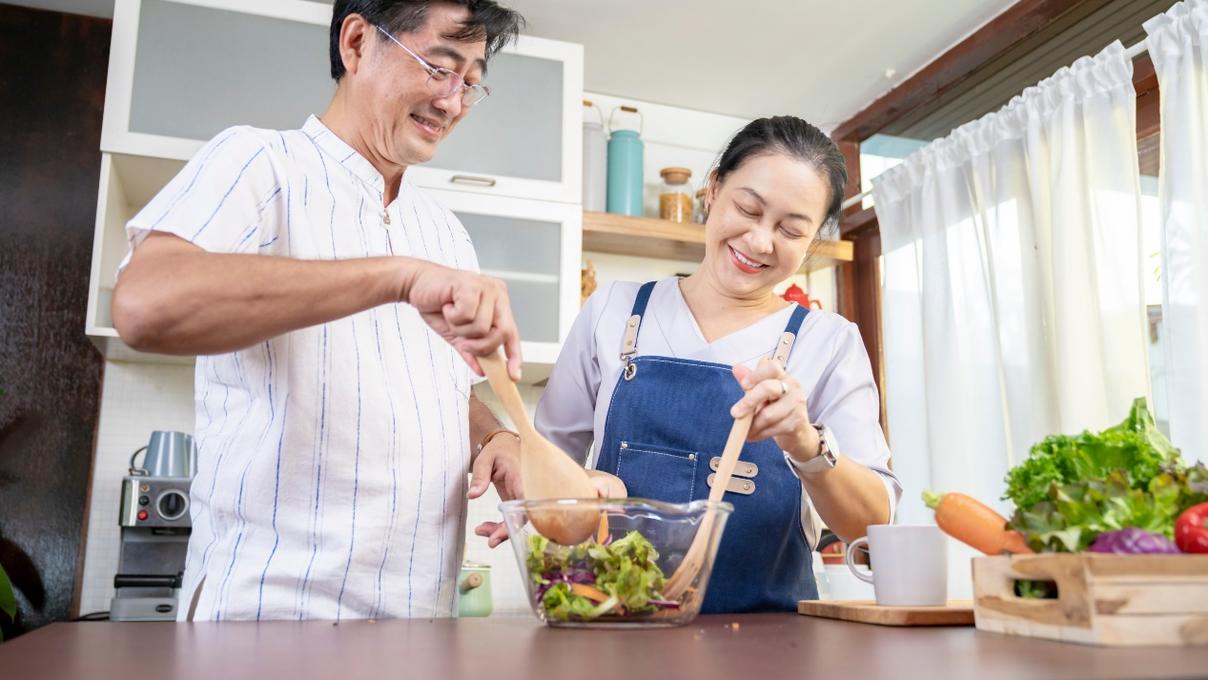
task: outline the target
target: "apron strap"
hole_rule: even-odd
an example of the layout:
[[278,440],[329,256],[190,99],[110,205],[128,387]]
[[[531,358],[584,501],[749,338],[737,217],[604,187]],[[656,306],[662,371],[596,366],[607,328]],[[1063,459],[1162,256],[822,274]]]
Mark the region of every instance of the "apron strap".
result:
[[782,334],[772,355],[772,359],[778,363],[782,369],[787,367],[787,361],[795,342],[796,337],[805,318],[809,311],[809,309],[799,304],[792,314]]
[[[657,282],[652,280],[641,286],[637,295],[629,318],[627,322],[622,345],[621,360],[628,364],[637,351],[637,340],[642,319],[651,294]],[[783,368],[787,366],[787,361],[801,326],[810,310],[798,304],[790,318],[772,356]]]
[[620,358],[627,364],[637,351],[637,340],[642,318],[651,294],[657,281],[650,281],[641,286],[636,298],[629,318],[626,325]]

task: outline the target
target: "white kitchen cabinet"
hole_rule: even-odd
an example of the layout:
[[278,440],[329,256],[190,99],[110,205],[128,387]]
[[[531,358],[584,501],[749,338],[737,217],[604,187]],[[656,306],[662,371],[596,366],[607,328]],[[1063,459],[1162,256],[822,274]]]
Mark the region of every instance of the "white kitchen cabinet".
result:
[[473,240],[481,272],[504,280],[523,343],[522,349],[526,363],[551,365],[580,307],[580,272],[582,213],[579,205],[493,196],[457,191],[431,190],[431,195],[457,215]]
[[[482,271],[505,281],[521,334],[526,365],[526,382],[546,377],[579,306],[579,266],[581,251],[582,212],[579,205],[447,190],[425,190],[456,214],[472,237]],[[184,161],[104,152],[102,161],[92,275],[87,315],[87,333],[107,359],[164,363],[190,363],[191,358],[138,353],[126,347],[113,328],[110,307],[117,268],[128,251],[124,225],[184,166]]]
[[[336,86],[329,76],[328,51],[329,4],[293,0],[116,0],[101,146],[102,160],[86,332],[108,360],[185,363],[189,358],[141,354],[124,345],[113,328],[110,309],[116,269],[128,250],[124,226],[210,138],[233,124],[282,129],[298,128],[310,113],[323,113]],[[477,242],[484,269],[508,282],[525,342],[526,378],[539,379],[552,363],[578,306],[580,241],[582,46],[525,36],[492,59],[485,81],[494,92],[462,121],[431,163],[408,169],[409,179],[438,193],[460,215]]]
[[434,160],[410,170],[412,179],[422,186],[454,189],[490,195],[499,195],[580,204],[582,189],[582,88],[583,48],[579,45],[523,36],[514,44],[493,58],[483,82],[493,90],[491,96],[479,103],[441,144]]
[[310,113],[323,113],[335,87],[329,76],[327,32],[331,14],[330,6],[299,0],[115,0],[114,17],[101,144],[102,151],[187,160],[221,130],[238,124],[281,129],[299,128]]
[[136,352],[123,343],[113,326],[110,309],[117,268],[129,249],[124,226],[183,166],[185,161],[171,159],[103,153],[100,176],[90,284],[86,316],[86,333],[106,359],[152,363],[192,363],[193,357],[170,356]]
[[[329,76],[328,37],[331,9],[328,5],[298,0],[116,0],[101,151],[187,160],[208,140],[227,127],[243,124],[272,129],[299,128],[309,114],[322,114],[336,86]],[[492,59],[484,82],[494,91],[459,123],[431,162],[411,169],[413,180],[422,186],[571,203],[581,202],[581,117],[583,48],[579,45],[524,36]]]

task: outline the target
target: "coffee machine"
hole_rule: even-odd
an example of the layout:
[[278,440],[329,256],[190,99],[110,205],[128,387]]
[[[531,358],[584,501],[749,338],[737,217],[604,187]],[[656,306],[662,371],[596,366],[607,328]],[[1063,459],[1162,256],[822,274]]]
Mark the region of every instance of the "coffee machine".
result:
[[[134,452],[131,458],[129,474],[122,479],[119,524],[121,528],[121,544],[118,569],[114,578],[115,594],[110,606],[110,621],[174,621],[176,617],[191,525],[189,509],[189,490],[192,478],[196,471],[197,453],[191,435],[179,432],[154,431],[148,445]],[[145,456],[141,467],[134,462],[143,451]]]

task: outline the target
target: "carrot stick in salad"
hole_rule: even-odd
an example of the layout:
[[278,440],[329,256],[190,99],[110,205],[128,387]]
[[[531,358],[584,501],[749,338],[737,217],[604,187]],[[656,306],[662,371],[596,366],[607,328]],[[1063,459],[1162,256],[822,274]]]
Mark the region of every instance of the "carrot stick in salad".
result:
[[1017,531],[1006,529],[1007,520],[989,507],[972,497],[961,493],[938,494],[927,490],[923,495],[924,504],[935,510],[935,519],[939,528],[949,535],[988,555],[1011,554],[1033,554],[1033,550],[1028,547],[1022,534]]
[[585,584],[575,583],[570,585],[571,593],[585,597],[599,603],[602,603],[608,600],[610,596],[595,587]]

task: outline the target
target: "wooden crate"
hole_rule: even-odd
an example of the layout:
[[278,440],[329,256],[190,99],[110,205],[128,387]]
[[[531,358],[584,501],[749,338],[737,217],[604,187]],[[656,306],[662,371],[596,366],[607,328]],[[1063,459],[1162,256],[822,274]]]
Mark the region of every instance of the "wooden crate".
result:
[[[1077,643],[1110,646],[1174,645],[1179,646],[1208,645],[1208,555],[1139,555],[1127,556],[1081,553],[973,558],[973,573],[975,626],[980,630]],[[1058,599],[1026,599],[1015,596],[1016,579],[1055,581],[1058,592]]]

